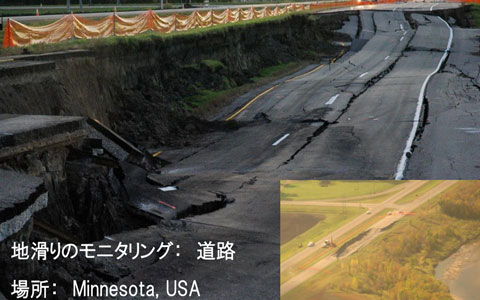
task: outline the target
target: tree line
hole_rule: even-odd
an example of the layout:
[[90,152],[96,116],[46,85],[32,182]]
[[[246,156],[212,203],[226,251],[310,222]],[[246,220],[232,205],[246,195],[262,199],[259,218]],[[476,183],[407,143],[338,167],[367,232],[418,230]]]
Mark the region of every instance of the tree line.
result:
[[458,188],[451,189],[442,194],[439,204],[445,214],[458,218],[467,219],[480,219],[480,181],[463,181],[458,184]]
[[480,216],[480,181],[464,181],[458,183],[448,190],[444,192],[426,206],[418,210],[416,215],[412,217],[406,217],[397,223],[386,233],[361,250],[333,268],[332,272],[337,279],[330,282],[329,287],[331,291],[343,291],[371,295],[373,299],[396,300],[429,299],[435,300],[452,299],[447,287],[434,277],[436,265],[454,252],[463,244],[479,236]]

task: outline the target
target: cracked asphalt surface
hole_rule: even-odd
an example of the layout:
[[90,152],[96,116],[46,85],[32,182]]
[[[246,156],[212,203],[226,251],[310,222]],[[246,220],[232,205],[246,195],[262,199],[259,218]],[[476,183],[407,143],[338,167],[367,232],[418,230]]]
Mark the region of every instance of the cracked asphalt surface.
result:
[[[178,176],[178,191],[157,193],[171,205],[187,200],[200,203],[198,209],[203,214],[172,222],[175,229],[166,233],[155,227],[113,236],[116,241],[158,243],[160,235],[182,242],[181,259],[174,258],[170,261],[145,265],[127,261],[135,275],[121,279],[122,283],[152,282],[161,288],[166,278],[197,280],[204,299],[280,299],[280,238],[279,179],[392,179],[404,150],[412,125],[422,84],[428,75],[436,69],[449,38],[449,29],[437,16],[418,14],[411,15],[418,23],[418,28],[411,27],[401,9],[417,9],[427,12],[432,5],[427,3],[409,3],[396,6],[377,6],[379,10],[363,11],[345,24],[344,31],[353,37],[352,48],[333,63],[325,60],[323,67],[307,76],[288,81],[293,75],[239,97],[215,118],[223,120],[260,93],[277,84],[281,84],[251,104],[235,118],[242,126],[234,132],[217,132],[206,135],[201,144],[181,149],[166,149],[158,156],[172,163],[162,168],[162,173],[174,181]],[[445,65],[428,83],[426,94],[428,105],[426,124],[420,124],[405,174],[405,179],[477,178],[480,172],[480,163],[475,155],[478,148],[480,130],[477,119],[479,93],[478,82],[479,43],[477,30],[454,27],[453,47]],[[198,241],[234,241],[237,254],[234,262],[197,262],[195,249]],[[218,210],[206,207],[204,203],[215,202],[219,193],[233,202]],[[458,5],[440,4],[434,9],[444,9]],[[169,207],[162,207],[161,215],[169,215]],[[310,66],[303,71],[310,71],[314,66]],[[360,23],[362,30],[356,30]]]
[[406,174],[407,178],[430,179],[478,179],[480,172],[480,158],[477,150],[480,146],[480,122],[478,118],[480,111],[479,105],[480,99],[480,59],[479,55],[480,43],[479,39],[480,29],[470,29],[454,28],[453,46],[448,59],[442,71],[433,76],[427,90],[426,97],[429,103],[428,116],[424,131],[414,144],[416,148],[410,160]]

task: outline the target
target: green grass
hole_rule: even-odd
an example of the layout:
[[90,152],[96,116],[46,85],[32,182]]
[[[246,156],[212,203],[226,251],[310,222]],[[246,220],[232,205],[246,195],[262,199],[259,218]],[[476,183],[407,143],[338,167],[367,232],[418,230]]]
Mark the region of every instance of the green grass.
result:
[[364,199],[357,199],[347,200],[344,202],[349,202],[368,203],[380,203],[386,200],[391,197],[395,194],[399,192],[397,191],[392,191],[394,192],[387,193],[385,194],[372,196]]
[[[386,208],[372,216],[367,220],[357,226],[357,227],[343,235],[335,238],[337,244],[337,248],[333,248],[329,251],[325,251],[325,248],[320,248],[311,255],[300,261],[296,267],[288,269],[281,273],[281,284],[289,280],[300,273],[304,269],[299,266],[310,267],[317,262],[325,257],[334,253],[335,252],[346,243],[360,234],[365,231],[368,227],[377,222],[380,221],[379,216],[386,216],[388,212],[393,210],[390,208]],[[320,252],[324,252],[323,255],[318,256]]]
[[203,90],[198,91],[198,94],[188,97],[184,99],[185,107],[187,110],[191,112],[202,107],[207,105],[216,99],[217,99],[224,96],[228,93],[228,90],[215,91],[203,89]]
[[[223,106],[225,102],[254,88],[262,85],[270,81],[284,76],[299,69],[304,66],[304,62],[292,62],[294,63],[282,64],[280,68],[275,66],[271,69],[276,71],[260,74],[254,82],[242,85],[243,86],[236,86],[234,82],[230,82],[228,78],[224,76],[223,89],[217,91],[205,89],[198,90],[195,95],[184,98],[185,109],[190,112],[192,112],[199,116],[204,116],[210,114],[212,110]],[[208,67],[209,67],[212,72],[218,72],[218,70],[225,67],[224,64],[219,61],[213,60],[204,60],[200,62]],[[199,70],[200,68],[200,64],[193,64],[185,67],[190,67]]]
[[281,196],[281,200],[294,200],[301,201],[318,200],[333,199],[357,196],[370,195],[374,195],[390,189],[399,184],[404,183],[401,181],[389,181],[383,180],[361,181],[344,181],[312,180],[303,180],[301,181],[283,180],[280,186]]
[[224,64],[221,61],[209,59],[205,59],[207,60],[202,60],[200,63],[208,67],[212,72],[216,72],[222,69],[226,68]]
[[[299,252],[305,249],[306,245],[311,241],[315,242],[327,233],[335,230],[366,211],[366,208],[352,207],[331,207],[309,206],[281,205],[281,214],[292,212],[312,214],[320,214],[325,216],[325,219],[319,222],[310,229],[294,238],[281,246],[281,261],[284,261]],[[303,247],[299,248],[300,243]]]
[[405,204],[410,202],[425,194],[425,193],[429,191],[433,188],[441,183],[443,181],[435,180],[431,180],[421,186],[403,198],[395,202],[397,204]]
[[[417,215],[402,218],[391,228],[353,255],[343,260],[336,262],[323,271],[309,279],[301,285],[282,297],[282,299],[311,299],[320,293],[362,295],[370,299],[452,299],[447,287],[434,278],[435,266],[458,249],[462,245],[478,237],[479,233],[480,220],[467,220],[451,217],[443,213],[438,204],[442,199],[442,193],[416,210]],[[461,184],[455,184],[456,189],[462,189]]]
[[471,9],[472,17],[476,27],[479,28],[480,26],[480,5],[478,4],[473,4]]
[[296,62],[288,62],[290,63],[286,63],[264,68],[260,71],[259,75],[251,78],[250,79],[255,82],[265,77],[270,77],[274,75],[282,72],[286,70],[290,69],[295,66]]

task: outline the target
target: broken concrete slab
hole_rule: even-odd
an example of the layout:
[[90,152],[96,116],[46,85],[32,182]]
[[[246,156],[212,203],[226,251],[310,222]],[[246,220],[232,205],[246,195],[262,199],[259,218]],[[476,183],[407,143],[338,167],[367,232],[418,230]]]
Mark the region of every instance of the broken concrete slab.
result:
[[6,61],[0,64],[0,78],[2,77],[11,76],[22,75],[29,72],[35,72],[51,70],[55,69],[55,61],[17,61],[13,60],[11,61]]
[[129,162],[149,170],[157,169],[162,163],[169,163],[154,157],[146,151],[142,151],[110,128],[99,121],[98,120],[89,118],[87,121],[88,138],[101,139],[102,141],[102,146],[109,154],[117,159],[116,160]]
[[142,157],[144,156],[143,152],[136,147],[128,141],[112,130],[97,120],[89,118],[87,121],[87,123],[106,137],[122,148],[125,151],[132,155]]
[[0,177],[3,181],[0,185],[0,242],[17,232],[29,221],[33,214],[47,206],[48,202],[48,198],[42,178],[37,177],[0,169]]
[[348,21],[345,21],[343,27],[340,29],[335,31],[337,32],[342,33],[349,35],[351,39],[354,39],[356,37],[358,29],[358,24],[359,20],[357,15],[350,15]]
[[0,114],[0,160],[2,160],[25,152],[38,150],[55,146],[72,144],[83,139],[86,135],[84,117],[78,117],[53,116],[39,115],[18,115]]
[[87,124],[87,128],[88,136],[89,138],[93,138],[100,139],[102,142],[102,148],[104,149],[111,155],[117,159],[121,161],[126,161],[130,153],[126,151],[120,146],[111,140],[109,138],[93,127],[91,125]]
[[152,173],[148,173],[147,178],[146,177],[147,182],[161,186],[166,186],[175,185],[184,180],[188,178],[190,176],[182,175],[164,174]]
[[[170,178],[170,182],[162,178],[162,175],[148,174],[147,171],[135,165],[127,163],[121,163],[121,165],[126,177],[124,181],[126,190],[130,196],[129,199],[130,205],[146,213],[152,214],[166,220],[181,218],[191,215],[196,215],[206,213],[225,207],[225,205],[234,201],[233,199],[227,198],[225,194],[216,191],[200,189],[196,186],[190,188],[188,184],[183,184],[183,180],[188,180],[189,176],[178,176],[166,175],[166,178]],[[160,186],[172,186],[173,184],[178,189],[174,191],[165,192],[158,189]],[[151,179],[147,181],[147,174]]]

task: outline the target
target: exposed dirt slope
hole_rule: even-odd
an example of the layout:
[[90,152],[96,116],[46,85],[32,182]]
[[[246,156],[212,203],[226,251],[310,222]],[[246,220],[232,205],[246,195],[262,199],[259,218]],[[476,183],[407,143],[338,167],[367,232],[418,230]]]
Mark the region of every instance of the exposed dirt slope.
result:
[[101,120],[129,140],[148,146],[181,143],[188,135],[224,126],[205,122],[199,122],[189,115],[184,100],[205,90],[217,91],[245,84],[263,68],[288,62],[304,60],[318,61],[321,57],[333,55],[338,49],[329,42],[335,39],[346,38],[332,31],[341,27],[345,15],[327,15],[321,16],[293,15],[278,20],[223,28],[199,34],[189,34],[167,38],[156,36],[132,39],[118,39],[114,44],[106,44],[93,49],[91,55],[56,60],[56,69],[24,73],[19,75],[2,77],[0,84],[0,113],[74,115],[87,116]]

